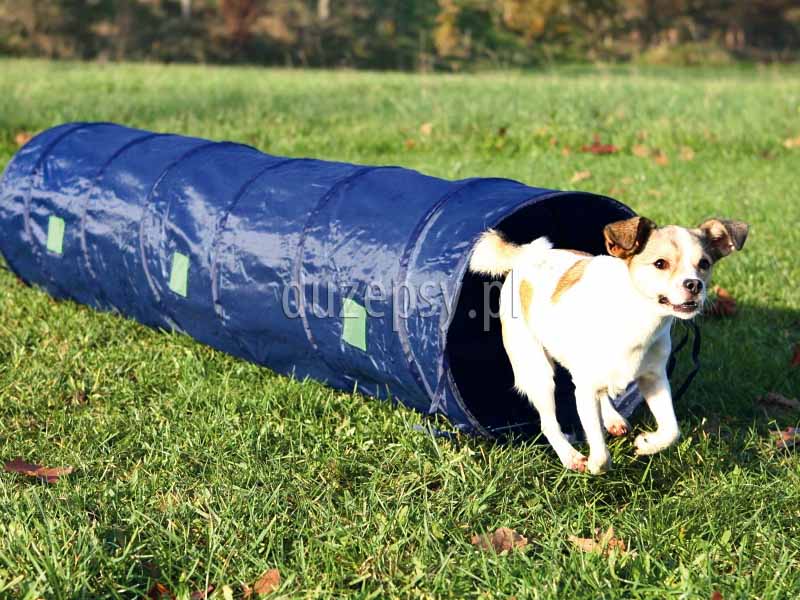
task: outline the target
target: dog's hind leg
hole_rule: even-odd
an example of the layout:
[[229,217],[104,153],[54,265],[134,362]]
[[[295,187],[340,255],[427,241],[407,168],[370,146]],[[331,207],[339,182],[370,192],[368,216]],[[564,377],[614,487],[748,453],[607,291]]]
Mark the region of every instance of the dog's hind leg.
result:
[[542,433],[555,451],[563,465],[568,469],[582,471],[586,469],[586,457],[574,449],[562,431],[556,417],[555,398],[554,365],[552,361],[539,341],[523,326],[516,324],[509,326],[503,322],[503,341],[513,369],[516,389],[527,397],[539,414]]
[[612,402],[609,396],[604,394],[601,400],[601,412],[603,425],[612,436],[618,437],[627,435],[631,429],[629,422],[621,415],[617,411],[614,407]]

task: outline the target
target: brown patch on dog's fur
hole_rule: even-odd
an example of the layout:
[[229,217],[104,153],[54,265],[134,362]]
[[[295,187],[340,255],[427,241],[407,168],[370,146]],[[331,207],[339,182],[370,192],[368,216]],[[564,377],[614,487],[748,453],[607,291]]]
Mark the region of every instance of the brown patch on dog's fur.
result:
[[577,283],[582,277],[587,266],[590,261],[589,259],[581,259],[576,262],[563,274],[559,280],[551,297],[552,303],[556,303],[564,293]]
[[571,249],[564,250],[575,255],[579,256],[588,257],[592,257],[593,255],[587,252]]
[[743,222],[724,219],[710,219],[701,224],[695,232],[704,240],[704,244],[714,263],[734,251],[741,250],[746,240],[749,230],[749,226]]
[[520,284],[520,299],[522,310],[523,317],[527,318],[528,310],[532,302],[533,296],[533,287],[531,283],[527,280],[523,280]]

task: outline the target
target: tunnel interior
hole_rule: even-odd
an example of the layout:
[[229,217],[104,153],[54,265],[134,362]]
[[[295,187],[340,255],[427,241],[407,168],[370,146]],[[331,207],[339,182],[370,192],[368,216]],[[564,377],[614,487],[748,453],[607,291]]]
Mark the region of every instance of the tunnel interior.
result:
[[[484,310],[485,283],[492,282],[491,278],[465,271],[456,307],[448,329],[445,356],[455,390],[465,407],[480,424],[493,435],[500,438],[528,438],[539,434],[538,415],[526,399],[513,389],[513,372],[502,343],[500,318],[491,316],[498,314],[500,285],[490,286],[488,297],[489,312]],[[523,207],[506,217],[494,227],[515,243],[525,243],[546,235],[557,248],[580,250],[596,255],[605,253],[602,230],[606,224],[632,216],[630,209],[608,198],[579,193],[559,195],[541,200]],[[558,419],[565,433],[582,435],[575,405],[574,389],[569,372],[557,365],[556,380],[556,402]]]

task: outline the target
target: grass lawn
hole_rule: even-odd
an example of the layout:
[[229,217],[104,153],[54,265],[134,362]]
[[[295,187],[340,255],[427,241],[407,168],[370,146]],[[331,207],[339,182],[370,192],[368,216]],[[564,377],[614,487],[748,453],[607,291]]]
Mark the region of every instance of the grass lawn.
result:
[[[694,71],[571,68],[553,72],[442,76],[137,65],[87,65],[3,60],[0,64],[0,167],[16,152],[15,136],[71,120],[112,120],[134,126],[248,143],[273,154],[404,165],[443,177],[504,176],[545,187],[584,189],[612,195],[657,221],[694,225],[710,215],[736,217],[752,224],[745,252],[721,263],[714,278],[740,302],[736,317],[703,320],[705,368],[677,408],[684,436],[677,447],[648,459],[633,458],[632,437],[610,443],[616,470],[600,478],[564,471],[549,448],[529,442],[503,445],[468,437],[436,439],[412,429],[424,417],[365,397],[336,392],[314,382],[282,378],[176,335],[155,332],[125,319],[50,299],[0,270],[0,461],[19,456],[37,463],[75,466],[75,472],[53,485],[0,471],[0,598],[137,598],[159,581],[182,598],[209,585],[229,585],[237,596],[266,569],[278,568],[283,583],[271,597],[692,598],[788,598],[800,595],[800,466],[797,454],[777,450],[770,432],[800,421],[799,413],[764,411],[753,400],[768,391],[800,396],[800,367],[789,367],[794,343],[800,342],[800,148],[783,142],[800,135],[800,71],[795,68]],[[470,543],[471,534],[511,526],[530,540],[526,548],[502,556],[477,551]],[[568,541],[568,535],[587,536],[611,524],[634,552],[605,555],[580,553]],[[581,153],[596,135],[622,149],[609,157]],[[653,426],[644,409],[635,417],[636,430]]]

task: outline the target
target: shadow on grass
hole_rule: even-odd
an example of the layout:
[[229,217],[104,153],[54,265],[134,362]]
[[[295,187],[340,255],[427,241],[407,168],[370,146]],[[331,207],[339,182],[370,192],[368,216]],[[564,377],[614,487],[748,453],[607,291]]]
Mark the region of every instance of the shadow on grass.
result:
[[[776,392],[795,399],[800,392],[800,367],[791,365],[793,347],[800,342],[800,311],[741,303],[735,316],[723,319],[704,317],[700,323],[703,339],[701,358],[702,368],[694,383],[676,409],[680,418],[692,417],[700,419],[718,417],[736,422],[753,422],[766,425],[775,420],[782,425],[795,424],[799,414],[762,406],[757,400],[769,392]],[[685,368],[684,362],[676,375],[678,379]]]
[[[691,444],[707,464],[696,466],[707,472],[721,474],[736,465],[744,469],[757,468],[778,477],[784,468],[777,463],[763,460],[766,455],[778,458],[788,450],[777,448],[775,433],[786,427],[800,425],[800,411],[762,403],[757,400],[772,391],[789,398],[797,398],[800,393],[800,366],[791,366],[793,348],[800,340],[800,311],[741,303],[735,316],[725,318],[703,317],[698,322],[702,335],[701,369],[683,397],[674,406],[681,425],[683,439],[692,438]],[[641,405],[631,418],[634,431],[623,439],[608,439],[609,444],[623,463],[615,466],[637,480],[650,472],[650,486],[666,494],[681,476],[682,461],[660,460],[653,457],[633,458],[633,437],[640,432],[654,429],[655,423],[646,405]],[[501,444],[518,448],[528,445],[547,445],[542,435],[510,437],[502,441],[482,440],[470,437],[456,437],[451,443],[458,445]],[[691,351],[682,351],[671,381],[675,391],[691,370]],[[553,467],[561,466],[551,451]],[[586,451],[585,444],[578,442],[576,446]],[[432,427],[445,424],[440,421],[431,423]],[[675,449],[666,451],[668,457]]]

